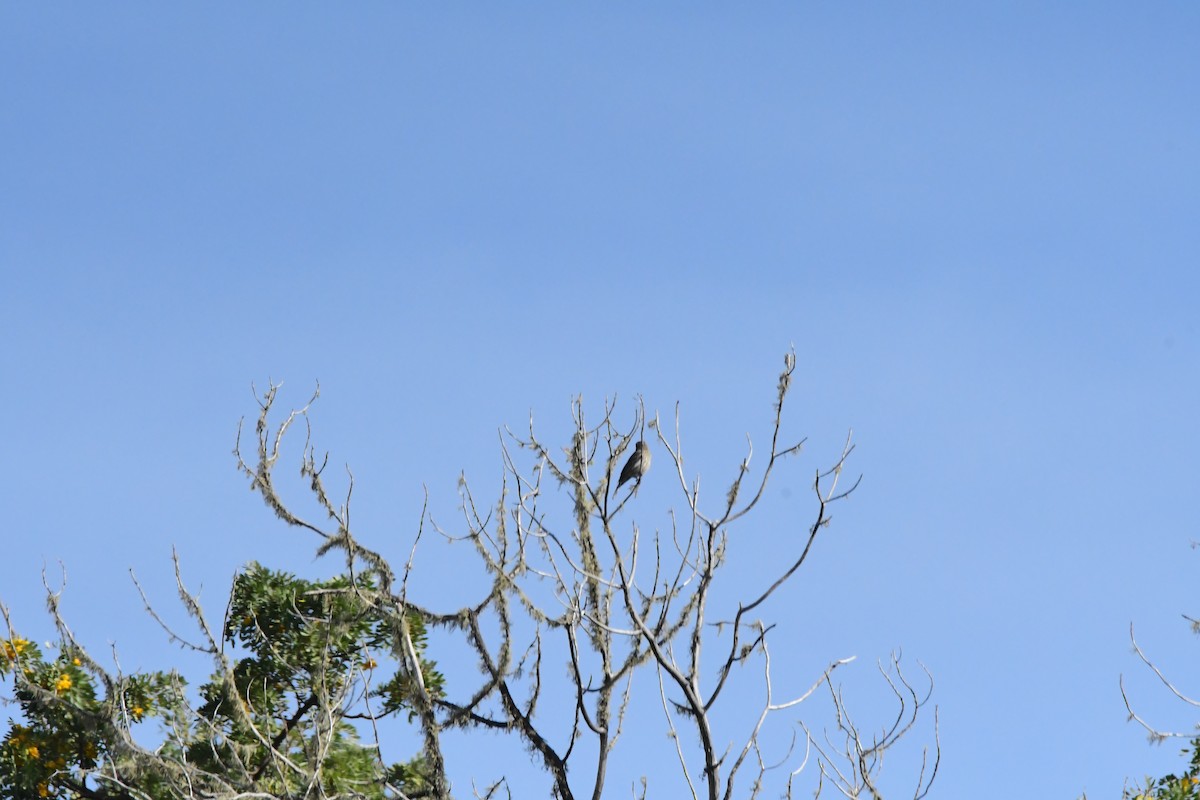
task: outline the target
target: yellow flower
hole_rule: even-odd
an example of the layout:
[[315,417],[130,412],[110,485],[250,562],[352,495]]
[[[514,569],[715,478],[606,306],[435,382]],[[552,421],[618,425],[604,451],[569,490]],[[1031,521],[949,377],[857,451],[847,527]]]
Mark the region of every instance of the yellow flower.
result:
[[378,665],[375,659],[368,657],[368,659],[364,662],[363,667],[368,670],[372,670]]
[[39,758],[40,752],[36,745],[32,745],[26,748],[26,754],[31,758],[35,760]]
[[55,686],[56,693],[60,694],[70,689],[72,685],[72,681],[70,675],[63,673],[58,679]]
[[77,657],[73,659],[73,664],[78,667],[81,666],[81,660]]
[[38,783],[37,789],[39,797],[49,797],[49,791],[48,786],[44,783]]
[[25,650],[31,642],[20,637],[15,637],[10,641],[4,643],[4,654],[9,661],[13,660]]
[[140,719],[144,713],[143,707],[139,706],[135,706],[131,711],[132,715],[136,721]]

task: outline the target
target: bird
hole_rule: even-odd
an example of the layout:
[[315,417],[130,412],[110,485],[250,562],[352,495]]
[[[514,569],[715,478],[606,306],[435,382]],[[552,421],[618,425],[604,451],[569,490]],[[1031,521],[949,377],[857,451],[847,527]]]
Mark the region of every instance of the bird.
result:
[[644,474],[648,471],[651,463],[651,453],[646,443],[641,440],[636,443],[634,452],[626,462],[621,472],[617,488],[619,488],[630,479],[636,479],[639,483]]

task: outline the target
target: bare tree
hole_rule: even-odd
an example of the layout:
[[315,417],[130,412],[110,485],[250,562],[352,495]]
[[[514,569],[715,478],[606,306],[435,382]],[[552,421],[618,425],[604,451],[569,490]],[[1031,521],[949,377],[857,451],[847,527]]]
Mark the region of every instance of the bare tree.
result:
[[[1195,739],[1200,733],[1200,729],[1187,732],[1164,730],[1154,727],[1134,710],[1126,690],[1124,675],[1119,678],[1120,691],[1127,711],[1129,721],[1137,722],[1146,732],[1150,741],[1157,744],[1172,738],[1182,738]],[[1129,631],[1132,650],[1145,667],[1149,669],[1171,694],[1186,705],[1200,709],[1200,701],[1182,692],[1145,653],[1137,641],[1132,622]],[[1190,623],[1193,633],[1200,633],[1200,621],[1184,615],[1184,619]]]
[[[834,464],[813,474],[814,515],[796,552],[779,552],[779,572],[743,589],[735,605],[718,607],[713,590],[732,542],[730,530],[759,505],[769,480],[784,459],[799,453],[804,442],[780,443],[785,404],[797,363],[790,352],[779,379],[765,465],[753,475],[750,446],[730,487],[710,511],[701,495],[699,479],[685,473],[678,409],[670,432],[638,402],[633,426],[621,429],[615,421],[615,404],[607,402],[598,424],[588,425],[581,398],[572,403],[574,433],[569,446],[558,452],[538,437],[531,417],[526,435],[508,434],[502,445],[505,477],[495,511],[481,510],[464,479],[461,485],[463,531],[452,533],[426,519],[430,527],[449,539],[469,542],[491,580],[475,603],[441,613],[414,603],[404,590],[411,558],[399,581],[386,559],[353,536],[349,522],[349,490],[341,506],[333,505],[322,478],[325,463],[307,443],[303,472],[328,519],[327,526],[302,519],[289,510],[275,489],[274,473],[282,437],[307,408],[292,413],[273,429],[269,422],[277,387],[266,392],[257,422],[257,458],[238,460],[254,487],[282,520],[321,537],[320,553],[343,551],[349,571],[366,571],[379,579],[376,590],[354,589],[394,624],[394,655],[415,676],[412,685],[435,797],[450,796],[442,736],[451,729],[504,731],[521,739],[549,775],[555,797],[601,799],[610,780],[609,765],[631,707],[635,673],[648,670],[657,676],[664,727],[675,742],[682,780],[690,797],[729,800],[759,795],[769,770],[786,768],[785,795],[791,798],[796,777],[814,754],[818,770],[817,793],[830,786],[844,797],[882,797],[878,780],[884,754],[911,730],[933,687],[927,671],[920,691],[909,681],[896,655],[880,670],[895,696],[896,712],[890,723],[870,734],[851,717],[832,673],[854,657],[834,659],[799,697],[775,697],[769,641],[773,626],[755,616],[800,573],[832,509],[859,485],[841,485],[852,446],[850,436]],[[646,535],[628,513],[641,481],[617,490],[614,477],[632,444],[643,440],[647,428],[656,435],[682,502],[682,513],[672,512],[669,532]],[[461,634],[481,668],[482,682],[447,695],[423,691],[405,622],[414,611],[427,623]],[[764,755],[763,727],[770,716],[792,712],[822,686],[828,688],[835,715],[832,729],[818,734],[801,724],[802,763],[770,763]],[[766,697],[748,734],[737,741],[716,729],[716,710],[738,678],[737,668],[758,659]],[[936,774],[940,757],[935,708],[932,755],[925,747],[914,781],[913,798],[924,798]],[[548,702],[574,717],[568,731],[555,736],[558,719],[543,721],[536,711]],[[570,680],[557,685],[544,660],[558,645]],[[531,464],[521,465],[513,448],[533,455]],[[565,492],[570,514],[557,502]],[[482,792],[491,797],[503,783]]]
[[[1121,675],[1119,681],[1120,692],[1127,711],[1129,721],[1134,721],[1145,730],[1151,744],[1161,744],[1172,739],[1189,739],[1189,744],[1181,752],[1187,759],[1187,765],[1178,772],[1172,772],[1157,778],[1147,776],[1139,783],[1131,784],[1127,779],[1122,797],[1131,800],[1182,800],[1200,797],[1200,724],[1189,731],[1174,731],[1161,729],[1153,725],[1135,711],[1125,685],[1125,676]],[[1188,707],[1200,709],[1200,700],[1183,692],[1144,651],[1137,641],[1132,622],[1129,633],[1133,652],[1142,663],[1177,701]],[[1194,633],[1200,633],[1200,620],[1184,615]]]
[[[465,480],[460,483],[462,528],[448,531],[424,511],[407,562],[398,568],[351,531],[352,474],[337,503],[326,486],[327,457],[315,453],[307,405],[273,421],[278,385],[265,391],[247,448],[240,427],[234,453],[251,486],[281,520],[318,538],[317,555],[341,554],[345,572],[327,582],[307,582],[252,566],[237,578],[221,627],[212,626],[175,566],[180,599],[200,631],[194,642],[175,632],[146,604],[173,641],[211,658],[214,670],[197,705],[178,674],[112,675],[83,649],[58,612],[58,593],[47,589],[62,645],[52,661],[11,628],[0,652],[0,677],[11,670],[22,707],[34,725],[10,732],[7,745],[15,760],[0,769],[0,784],[88,799],[258,798],[446,800],[452,796],[446,737],[497,732],[523,744],[547,776],[552,797],[599,800],[625,784],[636,797],[756,798],[773,787],[790,799],[806,780],[817,797],[826,791],[849,798],[881,798],[883,757],[913,730],[933,691],[929,673],[912,683],[895,654],[879,666],[895,708],[868,726],[852,715],[834,674],[855,657],[834,658],[783,697],[770,644],[780,631],[760,616],[802,575],[833,508],[859,486],[842,479],[853,448],[850,436],[831,466],[812,471],[813,515],[788,542],[761,540],[746,524],[783,461],[800,453],[803,442],[781,443],[785,404],[797,365],[789,352],[778,383],[766,454],[755,470],[749,445],[728,490],[711,501],[685,469],[678,406],[670,430],[638,400],[629,427],[617,425],[615,402],[606,403],[596,425],[587,424],[582,399],[572,403],[573,434],[567,447],[556,451],[538,436],[531,418],[527,433],[502,435],[503,484],[494,506],[480,507]],[[436,611],[408,596],[409,577],[427,531],[466,545],[486,576],[472,603]],[[633,720],[662,726],[678,764],[678,784],[663,790],[645,775],[613,775],[617,745]],[[669,512],[667,530],[647,533],[631,515],[651,461],[647,433],[662,451],[656,474],[677,488],[681,510]],[[300,471],[321,518],[306,519],[282,499],[276,480],[282,444],[298,421],[307,430]],[[463,648],[479,667],[479,681],[445,680],[426,656],[431,627]],[[405,765],[383,762],[381,723],[400,712],[420,731],[420,755]],[[930,738],[905,780],[914,800],[928,793],[941,760],[935,707]],[[776,572],[746,579],[725,572],[736,547],[770,547]],[[151,748],[130,733],[151,708],[165,721],[165,741]],[[833,718],[815,726],[799,715],[813,695],[827,697]],[[478,797],[513,796],[504,776],[472,791]],[[763,699],[757,708],[746,708],[747,679]],[[391,679],[378,680],[384,659],[395,669]],[[652,704],[632,700],[648,691],[657,693]],[[637,460],[623,471],[633,446]]]

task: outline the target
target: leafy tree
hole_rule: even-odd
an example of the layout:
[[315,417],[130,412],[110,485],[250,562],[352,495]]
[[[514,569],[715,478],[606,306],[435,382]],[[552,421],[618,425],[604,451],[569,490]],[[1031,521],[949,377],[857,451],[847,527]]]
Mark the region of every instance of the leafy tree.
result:
[[[1151,742],[1159,744],[1170,739],[1189,739],[1189,745],[1180,751],[1183,756],[1189,759],[1187,767],[1181,774],[1170,773],[1159,778],[1145,777],[1140,785],[1126,788],[1123,794],[1124,800],[1200,800],[1200,738],[1193,733],[1174,732],[1157,729],[1136,713],[1126,691],[1123,675],[1120,684],[1121,692],[1130,720],[1136,722],[1146,730]],[[1150,659],[1138,644],[1131,624],[1130,637],[1134,652],[1145,667],[1152,671],[1163,685],[1174,697],[1191,706],[1200,706],[1200,702],[1183,694]],[[1200,634],[1200,620],[1184,617],[1190,622],[1193,633]]]
[[1157,779],[1146,778],[1141,786],[1136,788],[1126,788],[1123,795],[1124,800],[1200,800],[1200,738],[1193,738],[1188,748],[1181,749],[1181,754],[1190,758],[1187,770],[1180,776],[1172,773]]
[[[359,597],[355,587],[372,588],[370,575],[311,582],[252,563],[235,578],[222,639],[242,657],[232,658],[210,631],[194,595],[180,589],[204,636],[200,644],[189,643],[172,633],[172,638],[212,657],[216,669],[198,690],[199,704],[191,704],[183,677],[174,671],[111,676],[80,647],[57,613],[57,595],[50,595],[62,640],[51,658],[32,642],[12,632],[3,644],[0,675],[14,674],[15,697],[25,721],[12,723],[0,749],[0,791],[3,797],[112,798],[237,797],[388,797],[389,786],[409,796],[421,796],[427,782],[421,761],[385,766],[376,747],[364,744],[348,720],[375,696],[380,716],[409,709],[401,681],[394,675],[381,689],[367,690],[369,675],[379,667],[374,655],[386,650],[392,623]],[[442,677],[425,657],[425,626],[419,616],[411,613],[404,621],[419,658],[423,679],[435,694],[441,691]],[[144,748],[133,736],[135,726],[153,719],[160,721],[161,737],[153,749]]]
[[[449,532],[424,515],[413,552],[427,530],[466,544],[484,573],[472,602],[445,611],[426,607],[407,595],[410,561],[398,570],[350,529],[351,480],[342,503],[334,504],[323,477],[326,463],[312,448],[307,405],[272,422],[278,386],[263,394],[249,455],[238,435],[238,466],[267,505],[284,523],[318,538],[318,554],[344,558],[339,576],[311,582],[252,563],[236,577],[221,633],[213,633],[195,595],[186,590],[175,561],[180,597],[200,632],[195,642],[162,625],[170,638],[210,657],[213,673],[193,692],[176,671],[110,675],[80,646],[58,612],[58,595],[49,595],[60,643],[46,654],[10,627],[0,663],[20,710],[0,749],[0,795],[6,798],[312,798],[451,798],[445,739],[491,732],[520,741],[547,776],[547,793],[562,800],[609,795],[614,754],[630,719],[643,727],[659,716],[678,763],[678,784],[653,795],[732,800],[759,796],[770,786],[791,798],[801,775],[812,774],[815,794],[829,789],[849,798],[882,796],[882,756],[912,730],[933,689],[914,687],[895,655],[880,670],[897,703],[885,725],[867,730],[851,714],[832,675],[855,658],[834,659],[798,696],[778,697],[769,644],[774,626],[759,617],[803,571],[835,505],[855,490],[840,483],[852,446],[849,440],[831,468],[813,471],[814,514],[787,546],[772,542],[776,572],[730,583],[724,571],[732,547],[756,547],[752,530],[739,530],[763,497],[769,477],[805,443],[781,444],[783,413],[797,363],[789,353],[777,387],[769,449],[756,472],[748,451],[726,493],[710,501],[684,469],[678,412],[670,436],[639,401],[631,427],[620,427],[608,402],[597,425],[586,425],[582,400],[573,403],[574,435],[563,450],[548,447],[534,431],[503,440],[504,485],[491,511],[479,507],[465,479],[460,485],[462,528]],[[283,501],[275,486],[281,443],[299,419],[309,428],[300,472],[325,521],[308,520]],[[681,504],[664,532],[645,533],[631,515],[656,442],[658,478],[677,487]],[[428,655],[427,631],[436,627],[463,649],[479,669],[479,680],[446,679]],[[378,724],[387,717],[409,727],[421,740],[419,752],[404,764],[385,763]],[[917,800],[929,791],[940,761],[935,709],[932,754],[925,748],[908,786]],[[819,690],[827,695],[834,719],[817,733],[797,714]],[[749,710],[730,688],[758,674],[764,701]],[[793,726],[790,741],[764,742],[767,721],[783,716]],[[494,777],[476,796],[513,795],[504,776]],[[736,712],[749,713],[747,732],[735,739],[727,725]],[[656,702],[633,705],[632,696],[656,684]],[[152,719],[158,723],[157,739],[139,727]],[[769,759],[767,744],[788,757]],[[643,775],[639,797],[652,793]]]

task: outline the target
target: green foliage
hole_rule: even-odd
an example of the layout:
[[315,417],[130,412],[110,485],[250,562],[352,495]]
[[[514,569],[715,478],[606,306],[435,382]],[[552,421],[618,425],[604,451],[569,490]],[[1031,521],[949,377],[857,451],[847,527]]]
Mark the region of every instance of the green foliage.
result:
[[24,798],[60,796],[75,797],[78,793],[61,793],[72,786],[74,777],[92,770],[105,755],[105,729],[115,717],[126,727],[141,720],[152,708],[168,704],[174,681],[162,672],[135,676],[119,682],[111,696],[100,698],[85,654],[71,646],[59,646],[57,658],[48,659],[35,643],[15,635],[0,646],[0,677],[13,676],[14,699],[23,711],[24,723],[11,722],[0,748],[0,797]]
[[[416,651],[426,690],[439,697],[444,679],[425,657],[425,623],[415,613],[403,616],[407,631],[397,631],[395,617],[379,610],[376,586],[361,575],[314,582],[252,564],[235,580],[223,635],[226,647],[211,641],[208,650],[216,667],[210,679],[198,688],[199,707],[191,705],[183,678],[175,671],[111,676],[66,637],[51,658],[30,640],[14,635],[0,642],[0,679],[10,679],[20,718],[11,722],[0,748],[0,795],[1,799],[182,797],[180,786],[214,797],[253,792],[276,797],[311,796],[311,783],[319,782],[321,797],[380,799],[397,796],[395,789],[418,797],[427,782],[422,758],[403,764],[385,764],[376,746],[363,742],[349,718],[412,712],[412,678],[394,656],[399,635],[406,635]],[[133,726],[153,719],[158,722],[159,743],[150,750],[138,744],[154,736],[149,730],[132,737]],[[394,665],[394,673],[368,692],[369,678],[382,669],[381,662]]]
[[1147,778],[1143,786],[1137,789],[1128,789],[1123,793],[1124,800],[1200,800],[1200,738],[1191,739],[1190,747],[1181,750],[1181,755],[1190,756],[1188,769],[1181,775],[1169,774],[1156,780]]

